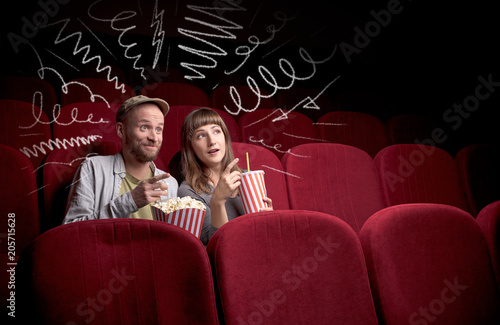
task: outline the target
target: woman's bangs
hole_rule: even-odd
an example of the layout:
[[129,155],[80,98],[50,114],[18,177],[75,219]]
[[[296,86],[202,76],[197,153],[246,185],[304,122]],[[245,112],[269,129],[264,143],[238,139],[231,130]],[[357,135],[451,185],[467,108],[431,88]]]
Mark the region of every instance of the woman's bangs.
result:
[[189,134],[191,138],[195,131],[197,129],[205,125],[209,125],[214,124],[218,125],[224,129],[225,124],[218,114],[212,110],[208,109],[201,109],[197,111],[195,116],[191,119],[192,125],[191,125]]

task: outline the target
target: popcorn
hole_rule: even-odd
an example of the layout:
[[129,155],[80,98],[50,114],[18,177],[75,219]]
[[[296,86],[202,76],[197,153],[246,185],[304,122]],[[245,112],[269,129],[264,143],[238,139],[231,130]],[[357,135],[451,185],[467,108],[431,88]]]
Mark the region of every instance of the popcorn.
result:
[[200,238],[203,223],[206,211],[205,205],[201,202],[188,196],[180,198],[179,197],[163,201],[158,201],[152,204],[151,207],[154,220],[168,223],[179,227],[189,232],[199,238]]
[[189,195],[184,197],[180,198],[179,197],[153,203],[152,206],[157,208],[161,210],[165,213],[168,214],[174,211],[184,209],[199,209],[205,211],[206,209],[205,205],[201,202],[192,198]]

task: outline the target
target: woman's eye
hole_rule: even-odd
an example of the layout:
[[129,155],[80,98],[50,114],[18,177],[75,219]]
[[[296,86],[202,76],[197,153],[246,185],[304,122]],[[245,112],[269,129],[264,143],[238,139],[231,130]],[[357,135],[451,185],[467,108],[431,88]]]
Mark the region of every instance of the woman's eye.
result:
[[202,134],[199,134],[197,137],[197,139],[200,139],[204,137],[206,135]]

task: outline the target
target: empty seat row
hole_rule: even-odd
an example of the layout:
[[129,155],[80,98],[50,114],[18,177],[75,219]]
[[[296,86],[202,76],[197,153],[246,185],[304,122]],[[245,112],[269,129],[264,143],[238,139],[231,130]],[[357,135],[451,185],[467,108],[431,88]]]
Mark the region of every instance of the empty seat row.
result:
[[[66,323],[121,324],[367,324],[496,324],[500,321],[498,269],[490,260],[491,252],[483,234],[484,228],[467,212],[447,205],[431,204],[407,204],[381,209],[369,218],[358,235],[341,219],[325,213],[304,210],[267,212],[242,216],[222,226],[211,239],[206,250],[198,239],[182,229],[162,222],[124,219],[86,221],[61,226],[46,232],[33,241],[20,258],[16,270],[17,283],[16,307],[22,322],[42,324]],[[488,222],[499,222],[498,201]]]

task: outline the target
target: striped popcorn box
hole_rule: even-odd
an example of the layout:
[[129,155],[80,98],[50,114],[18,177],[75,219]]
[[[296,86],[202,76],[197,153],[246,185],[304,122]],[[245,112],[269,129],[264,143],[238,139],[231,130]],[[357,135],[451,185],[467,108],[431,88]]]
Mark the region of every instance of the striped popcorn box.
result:
[[257,212],[259,212],[261,208],[267,207],[267,203],[263,201],[263,198],[267,196],[267,193],[264,180],[264,170],[255,170],[257,171],[252,171],[241,174],[241,184],[239,188],[241,198],[243,203],[243,207],[246,214]]
[[172,212],[168,213],[163,212],[161,209],[151,206],[154,220],[166,222],[170,224],[174,225],[186,230],[194,235],[198,238],[200,238],[201,231],[205,214],[205,210],[198,209],[194,208],[188,208],[176,210]]

